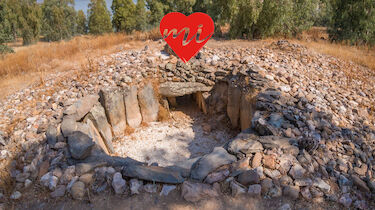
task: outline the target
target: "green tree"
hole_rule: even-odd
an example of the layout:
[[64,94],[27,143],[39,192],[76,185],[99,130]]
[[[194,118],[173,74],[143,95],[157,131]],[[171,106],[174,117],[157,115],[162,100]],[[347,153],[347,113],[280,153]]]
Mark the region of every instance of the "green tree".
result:
[[67,39],[71,38],[74,34],[75,30],[76,18],[76,13],[74,9],[74,0],[44,0],[42,5],[43,21],[43,25],[42,30],[46,40],[49,41],[58,41],[63,39]]
[[4,1],[0,1],[0,54],[2,54],[12,52],[12,49],[5,45],[4,44],[4,43],[9,41],[12,40],[12,28],[11,24],[9,20],[9,16],[11,13],[11,11],[7,4],[8,3]]
[[231,25],[230,35],[232,38],[243,37],[253,38],[255,30],[255,28],[258,18],[261,7],[262,6],[260,1],[256,0],[238,0],[237,5],[234,11],[234,17],[231,22],[230,27]]
[[130,32],[135,29],[136,25],[136,19],[137,17],[133,14],[135,14],[136,6],[132,0],[113,0],[112,6],[111,7],[113,14],[113,16],[112,23],[116,31],[123,31]]
[[166,14],[165,11],[167,9],[167,5],[164,4],[158,0],[146,0],[147,6],[150,12],[149,15],[149,24],[152,26],[158,26],[164,15]]
[[137,2],[135,10],[136,23],[135,24],[135,29],[141,31],[145,30],[147,26],[147,17],[146,6],[144,0],[137,0]]
[[77,24],[76,28],[76,32],[77,34],[81,34],[82,35],[87,33],[87,22],[86,17],[83,11],[81,10],[79,10],[77,14],[77,19],[76,24]]
[[375,42],[375,0],[332,0],[332,7],[334,12],[332,19],[332,24],[329,30],[330,39],[334,40],[341,41],[345,40],[352,44],[368,44],[373,45]]
[[90,0],[88,12],[88,25],[89,33],[94,34],[101,34],[109,32],[112,32],[112,26],[111,21],[110,14],[106,6],[106,4],[105,0]]
[[19,0],[20,6],[20,13],[19,22],[20,32],[23,39],[23,44],[26,45],[30,44],[39,40],[39,36],[41,31],[42,21],[41,22],[42,13],[41,9],[39,5],[36,1],[37,0]]
[[318,5],[319,1],[315,0],[294,0],[292,19],[293,17],[292,34],[295,35],[301,33],[301,32],[310,28],[313,26],[316,19],[317,14],[318,10]]
[[256,26],[254,37],[257,38],[259,37],[262,38],[275,35],[289,35],[292,33],[293,19],[293,0],[282,0],[278,1],[270,0],[264,0],[263,2],[262,9],[259,16]]

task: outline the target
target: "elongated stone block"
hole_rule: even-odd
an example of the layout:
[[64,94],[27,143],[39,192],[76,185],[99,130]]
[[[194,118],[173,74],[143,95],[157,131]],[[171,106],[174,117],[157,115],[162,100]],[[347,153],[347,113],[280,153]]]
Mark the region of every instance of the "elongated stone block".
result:
[[139,105],[137,95],[138,90],[136,86],[133,86],[129,88],[129,90],[124,93],[124,98],[126,113],[126,119],[129,126],[133,128],[138,128],[142,121],[142,116],[141,114]]
[[115,88],[110,88],[106,89],[102,89],[99,94],[102,105],[105,109],[105,112],[108,120],[112,127],[113,133],[116,137],[117,136],[123,135],[126,128],[126,120],[125,107],[123,94],[122,90]]

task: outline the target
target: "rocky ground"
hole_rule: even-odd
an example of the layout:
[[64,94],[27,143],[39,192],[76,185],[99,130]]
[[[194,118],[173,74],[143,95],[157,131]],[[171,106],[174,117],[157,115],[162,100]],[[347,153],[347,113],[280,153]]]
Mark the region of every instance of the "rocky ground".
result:
[[[47,204],[42,208],[53,208],[49,200],[38,197],[31,201],[28,196],[31,189],[43,189],[37,196],[45,195],[55,201],[66,201],[70,199],[89,199],[90,193],[99,194],[104,191],[125,196],[132,194],[177,191],[186,201],[197,202],[203,198],[227,196],[233,197],[244,196],[251,197],[260,202],[272,203],[275,198],[284,198],[276,205],[261,204],[265,208],[305,208],[312,203],[319,203],[326,208],[338,207],[366,209],[374,208],[375,177],[374,160],[375,133],[374,104],[375,92],[373,83],[375,76],[370,69],[314,52],[302,46],[283,41],[256,46],[221,44],[208,44],[197,59],[191,60],[189,65],[182,64],[174,57],[161,53],[165,43],[159,42],[149,42],[145,48],[121,52],[102,58],[97,65],[89,66],[92,71],[74,72],[65,72],[50,76],[42,83],[8,96],[0,101],[0,123],[1,165],[3,169],[1,181],[3,206],[24,207],[38,199]],[[49,126],[61,124],[63,112],[78,99],[91,94],[96,94],[101,89],[113,86],[122,87],[137,84],[146,79],[156,78],[159,82],[198,82],[210,87],[230,76],[229,85],[234,97],[238,86],[243,93],[250,89],[254,107],[251,119],[246,120],[242,112],[233,112],[238,97],[227,101],[229,120],[237,133],[243,130],[236,138],[228,139],[224,149],[217,147],[208,155],[203,156],[192,169],[191,179],[204,180],[205,184],[189,181],[179,185],[155,184],[135,179],[128,179],[122,168],[99,165],[94,166],[89,170],[71,166],[64,159],[65,140],[60,138],[52,148],[46,141],[46,132]],[[215,110],[210,109],[211,101],[207,97],[209,114],[220,114],[220,103],[213,101]],[[251,129],[246,129],[246,123],[251,121]],[[132,152],[118,150],[119,155]]]

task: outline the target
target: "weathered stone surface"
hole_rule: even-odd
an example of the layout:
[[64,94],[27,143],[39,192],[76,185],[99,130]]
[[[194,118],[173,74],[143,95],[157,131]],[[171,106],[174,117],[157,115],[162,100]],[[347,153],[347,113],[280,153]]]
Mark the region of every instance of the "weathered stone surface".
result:
[[137,86],[131,86],[128,91],[127,90],[124,94],[124,98],[126,113],[126,119],[129,126],[133,128],[136,128],[141,124],[142,120],[142,116],[141,114],[137,96],[138,91]]
[[283,188],[283,193],[284,195],[289,197],[293,199],[298,199],[300,190],[301,189],[297,186],[287,186]]
[[122,177],[121,173],[117,172],[116,172],[113,177],[112,183],[112,187],[113,187],[116,194],[120,194],[124,193],[124,192],[126,188],[126,182]]
[[140,194],[141,189],[142,191],[143,181],[136,179],[131,179],[130,182],[130,190],[132,195],[136,194]]
[[216,83],[212,90],[210,92],[211,94],[209,98],[208,99],[209,110],[208,110],[210,114],[217,113],[226,113],[226,111],[228,100],[228,84],[225,82],[220,82]]
[[203,199],[211,197],[215,197],[219,195],[217,191],[211,186],[207,184],[199,183],[195,183],[187,181],[185,181],[182,185],[181,193],[183,198],[188,201],[192,202],[196,202],[202,199]]
[[93,179],[93,173],[87,173],[85,174],[84,174],[79,177],[79,181],[80,181],[86,184],[86,185],[90,185],[92,183]]
[[250,185],[248,189],[248,194],[253,197],[256,197],[261,195],[261,185],[257,184],[253,184],[255,185]]
[[253,93],[243,91],[241,96],[240,113],[240,120],[241,130],[243,131],[246,129],[251,127],[251,121],[253,114],[255,110],[254,101],[255,101],[254,98]]
[[101,104],[105,108],[105,112],[109,123],[111,124],[113,133],[116,137],[117,136],[123,135],[126,128],[126,123],[125,106],[124,101],[123,92],[121,89],[115,88],[109,88],[107,89],[103,89],[99,92]]
[[242,185],[234,180],[233,179],[230,183],[231,193],[233,197],[235,197],[239,195],[244,194],[246,193],[246,189],[245,186]]
[[153,122],[157,120],[159,108],[159,104],[154,92],[154,90],[151,83],[147,83],[143,88],[139,90],[138,95],[139,107],[140,105],[142,117],[143,122]]
[[70,115],[73,119],[77,121],[83,118],[91,109],[98,101],[99,97],[98,95],[90,95],[86,96],[77,101],[66,109],[64,112],[64,114]]
[[212,184],[216,182],[221,182],[221,181],[225,180],[225,179],[230,173],[228,169],[224,169],[226,170],[222,170],[215,172],[211,173],[206,177],[204,182],[210,184]]
[[110,153],[113,153],[114,151],[112,143],[112,133],[110,124],[108,123],[104,108],[99,104],[96,104],[91,110],[89,114],[86,117],[92,121],[102,137],[107,148]]
[[78,131],[82,132],[83,133],[88,134],[88,128],[86,124],[81,123],[74,121],[76,120],[72,118],[68,116],[69,117],[64,117],[64,118],[61,124],[61,130],[64,137],[67,137],[73,133],[73,132]]
[[228,99],[227,110],[227,114],[231,122],[233,128],[239,127],[238,126],[240,115],[241,95],[241,91],[240,88],[235,86],[233,80],[228,86]]
[[249,154],[263,151],[263,147],[262,144],[257,141],[257,137],[252,134],[240,133],[228,144],[228,151],[232,154],[239,154],[237,153]]
[[291,176],[295,179],[298,179],[303,177],[306,171],[300,164],[297,163],[290,169],[289,174]]
[[52,146],[52,147],[56,144],[57,140],[57,128],[55,126],[51,125],[49,125],[46,134],[46,136],[48,144]]
[[75,182],[72,186],[70,190],[71,192],[72,197],[77,200],[82,200],[84,198],[86,190],[85,188],[85,184],[83,182],[79,181]]
[[260,179],[259,175],[256,170],[249,170],[244,172],[238,176],[238,182],[245,186],[248,186],[254,184],[258,184],[260,183]]
[[211,90],[212,88],[201,83],[193,82],[166,82],[161,84],[160,83],[159,90],[160,95],[167,97],[177,97],[191,94],[199,91],[202,92],[207,92]]
[[123,168],[122,174],[127,177],[137,178],[140,179],[148,181],[158,182],[170,184],[175,184],[182,183],[184,180],[179,172],[177,172],[173,170],[161,167],[153,166],[152,166],[130,165]]
[[106,165],[106,162],[90,162],[88,163],[80,163],[75,166],[75,173],[80,176],[87,173],[92,172],[95,168],[100,167]]
[[358,188],[359,189],[364,192],[370,192],[370,190],[364,181],[356,175],[352,175],[351,177],[353,181],[354,185],[356,185]]
[[150,193],[156,193],[158,189],[158,186],[155,184],[147,183],[149,184],[145,184],[143,187],[144,191]]
[[159,195],[162,196],[166,196],[172,191],[177,188],[176,187],[175,185],[163,185],[162,189]]
[[262,136],[257,138],[257,140],[262,144],[265,149],[271,149],[275,148],[284,150],[284,153],[291,154],[295,156],[299,153],[299,149],[291,143],[294,140],[286,138],[277,136]]
[[94,145],[94,143],[91,138],[87,135],[79,131],[75,131],[70,135],[68,136],[68,140],[69,150],[73,158],[81,160],[82,159],[84,159],[89,156]]
[[192,179],[194,179],[202,181],[206,176],[217,168],[224,165],[229,164],[237,160],[236,159],[233,155],[230,155],[224,148],[220,147],[215,147],[214,149],[211,153],[204,156],[199,160],[192,166],[191,175],[190,175]]
[[54,191],[50,193],[50,194],[52,198],[63,197],[65,194],[66,189],[65,185],[58,185]]
[[107,147],[104,141],[99,132],[93,123],[90,119],[87,119],[87,122],[86,122],[89,128],[89,135],[98,146],[107,154],[109,154],[108,148]]

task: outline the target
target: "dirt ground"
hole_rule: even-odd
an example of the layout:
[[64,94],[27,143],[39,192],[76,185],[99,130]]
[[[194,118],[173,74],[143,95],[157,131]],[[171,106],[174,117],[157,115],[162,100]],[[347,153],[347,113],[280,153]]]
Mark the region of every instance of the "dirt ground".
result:
[[100,195],[96,195],[90,194],[88,199],[80,201],[73,200],[67,196],[53,201],[44,191],[37,192],[38,188],[29,188],[29,190],[24,193],[29,195],[23,197],[24,199],[10,204],[7,209],[32,209],[38,210],[43,209],[47,210],[51,209],[66,210],[79,210],[94,209],[107,210],[122,209],[141,210],[145,209],[156,210],[193,210],[197,209],[218,210],[225,209],[238,210],[242,209],[257,210],[267,209],[268,210],[279,209],[283,206],[289,204],[291,209],[306,209],[310,210],[329,209],[341,209],[343,208],[333,203],[318,203],[308,202],[301,199],[297,201],[293,201],[282,197],[278,198],[253,198],[246,196],[234,198],[228,195],[221,195],[216,198],[205,199],[195,203],[185,201],[180,194],[180,189],[174,190],[167,196],[161,196],[157,193],[152,194],[143,192],[139,195],[129,195],[117,196],[112,192],[101,193]]

